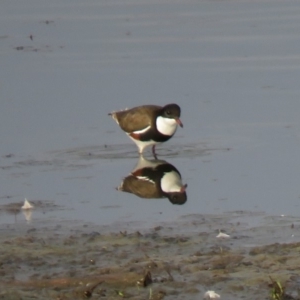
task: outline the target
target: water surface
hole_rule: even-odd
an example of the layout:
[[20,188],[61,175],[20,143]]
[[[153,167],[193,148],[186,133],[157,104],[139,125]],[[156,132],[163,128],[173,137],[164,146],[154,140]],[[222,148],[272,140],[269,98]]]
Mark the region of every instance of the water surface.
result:
[[[299,94],[300,57],[299,53],[300,5],[298,1],[269,0],[257,1],[108,1],[52,1],[48,3],[32,0],[24,2],[10,1],[3,3],[0,13],[1,86],[0,137],[0,205],[22,202],[25,197],[31,201],[44,201],[52,204],[55,209],[35,208],[31,220],[44,220],[58,222],[65,220],[75,220],[103,225],[118,222],[131,222],[139,226],[147,226],[160,221],[175,221],[178,217],[192,213],[215,214],[236,211],[261,212],[266,215],[284,215],[299,216],[300,191],[299,186],[300,107]],[[113,110],[145,104],[163,104],[177,102],[182,110],[183,129],[179,128],[174,138],[157,149],[159,159],[164,159],[180,171],[183,182],[188,184],[186,204],[174,207],[167,199],[142,199],[115,189],[134,167],[138,158],[136,147],[106,114]],[[22,214],[8,214],[1,211],[0,223],[27,222]],[[151,158],[150,150],[144,156]]]

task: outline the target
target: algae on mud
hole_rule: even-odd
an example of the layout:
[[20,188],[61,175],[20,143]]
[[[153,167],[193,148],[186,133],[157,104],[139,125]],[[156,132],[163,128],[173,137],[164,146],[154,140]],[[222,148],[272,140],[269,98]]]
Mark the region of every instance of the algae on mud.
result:
[[[300,299],[297,291],[300,279],[299,272],[300,261],[299,256],[300,242],[295,240],[289,243],[275,243],[267,237],[267,232],[276,228],[276,232],[283,236],[296,234],[299,226],[296,220],[288,219],[284,222],[276,218],[270,223],[253,226],[240,222],[240,214],[232,214],[227,216],[199,215],[187,216],[175,223],[167,223],[142,231],[138,231],[126,223],[122,228],[118,225],[100,227],[90,224],[80,226],[72,224],[61,226],[16,226],[1,226],[0,269],[1,279],[0,286],[0,299],[84,299],[90,297],[94,299],[201,299],[206,290],[215,290],[224,299],[271,299],[270,276],[284,286],[286,295],[290,295],[292,299]],[[219,229],[230,234],[231,238],[220,240],[215,237]],[[248,246],[249,240],[257,246]]]

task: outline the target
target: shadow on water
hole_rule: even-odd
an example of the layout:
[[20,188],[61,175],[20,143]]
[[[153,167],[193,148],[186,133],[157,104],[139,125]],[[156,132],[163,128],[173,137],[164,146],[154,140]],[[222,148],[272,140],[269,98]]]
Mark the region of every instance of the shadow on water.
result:
[[182,205],[187,201],[187,196],[186,192],[187,184],[182,184],[181,176],[180,172],[176,168],[176,167],[164,160],[149,160],[141,156],[140,156],[136,165],[129,175],[125,177],[121,184],[117,189],[120,191],[131,193],[142,198],[168,198],[171,203]]

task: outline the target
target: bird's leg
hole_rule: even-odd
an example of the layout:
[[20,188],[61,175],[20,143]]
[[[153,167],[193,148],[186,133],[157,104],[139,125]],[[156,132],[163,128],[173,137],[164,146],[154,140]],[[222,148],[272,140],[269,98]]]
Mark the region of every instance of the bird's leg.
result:
[[155,159],[156,160],[157,160],[157,156],[155,150],[155,146],[157,145],[153,145],[152,150],[153,155]]

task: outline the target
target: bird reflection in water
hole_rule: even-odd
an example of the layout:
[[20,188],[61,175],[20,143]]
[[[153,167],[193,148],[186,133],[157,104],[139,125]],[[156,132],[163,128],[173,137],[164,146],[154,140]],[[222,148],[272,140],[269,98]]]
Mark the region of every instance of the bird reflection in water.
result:
[[142,198],[168,198],[171,203],[181,205],[187,201],[187,196],[186,192],[187,184],[182,184],[181,175],[179,171],[171,164],[163,160],[147,160],[141,154],[140,156],[137,165],[127,177],[125,177],[122,183],[117,189],[120,191],[131,193]]

